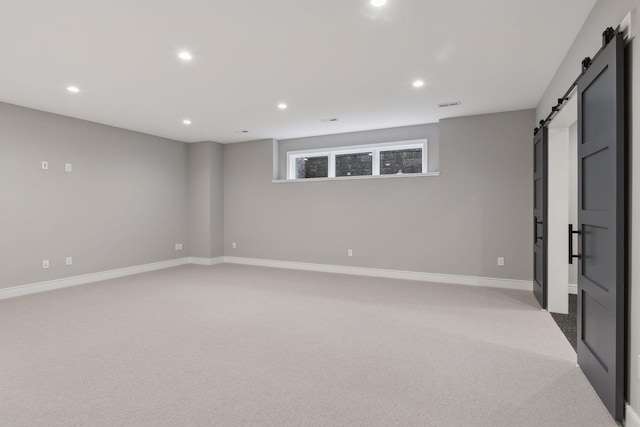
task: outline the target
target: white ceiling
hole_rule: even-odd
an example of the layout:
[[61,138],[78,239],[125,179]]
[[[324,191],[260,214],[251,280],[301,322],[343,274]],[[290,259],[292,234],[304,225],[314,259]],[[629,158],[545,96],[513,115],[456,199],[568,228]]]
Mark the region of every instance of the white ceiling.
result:
[[[211,140],[225,143],[264,138],[289,138],[435,122],[441,118],[529,108],[535,107],[596,0],[390,0],[384,8],[374,8],[365,0],[0,0],[0,101],[189,142]],[[193,61],[186,63],[176,57],[181,49],[192,51]],[[439,109],[436,104],[461,100],[461,106]],[[419,78],[427,82],[422,89],[413,88],[411,82]],[[71,95],[65,87],[76,84],[82,92]],[[275,106],[284,101],[290,106],[284,112]],[[190,127],[181,123],[186,117],[194,122]],[[335,117],[339,121],[326,123],[320,120]]]

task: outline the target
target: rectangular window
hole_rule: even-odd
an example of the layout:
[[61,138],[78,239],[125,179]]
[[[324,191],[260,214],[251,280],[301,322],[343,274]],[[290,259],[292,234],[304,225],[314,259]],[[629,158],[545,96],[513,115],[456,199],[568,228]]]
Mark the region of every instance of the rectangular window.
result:
[[427,140],[414,140],[380,144],[330,148],[321,150],[310,150],[287,152],[287,180],[300,180],[318,178],[338,178],[427,173]]
[[300,157],[296,159],[296,179],[320,178],[324,178],[328,177],[328,156],[324,156],[312,157],[309,156],[305,157]]

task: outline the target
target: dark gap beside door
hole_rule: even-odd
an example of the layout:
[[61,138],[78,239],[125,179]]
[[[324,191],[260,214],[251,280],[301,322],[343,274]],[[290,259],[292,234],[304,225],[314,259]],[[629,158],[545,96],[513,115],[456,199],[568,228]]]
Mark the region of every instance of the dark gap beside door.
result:
[[552,317],[574,349],[575,351],[577,348],[577,295],[569,295],[569,310],[568,314],[551,313]]

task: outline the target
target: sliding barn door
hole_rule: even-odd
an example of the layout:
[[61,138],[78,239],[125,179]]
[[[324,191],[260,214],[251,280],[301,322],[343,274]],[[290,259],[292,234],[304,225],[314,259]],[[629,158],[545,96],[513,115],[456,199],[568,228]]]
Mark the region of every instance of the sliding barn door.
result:
[[624,43],[621,34],[617,34],[593,61],[578,83],[578,166],[579,170],[578,213],[580,252],[578,279],[578,363],[614,418],[619,421],[623,419],[625,358],[624,351],[625,329],[625,178],[624,103]]
[[534,136],[534,185],[533,192],[534,196],[533,225],[534,275],[533,288],[534,294],[543,309],[547,309],[547,240],[546,236],[547,222],[547,199],[548,131],[546,127],[542,127]]

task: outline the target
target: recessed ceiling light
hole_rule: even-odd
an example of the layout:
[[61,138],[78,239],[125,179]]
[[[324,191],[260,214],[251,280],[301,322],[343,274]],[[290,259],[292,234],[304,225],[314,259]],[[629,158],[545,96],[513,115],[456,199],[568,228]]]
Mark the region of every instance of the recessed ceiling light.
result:
[[179,58],[185,61],[189,61],[192,60],[192,56],[190,52],[186,51],[181,51],[178,55]]
[[415,80],[412,85],[416,88],[420,88],[424,86],[424,84],[425,84],[423,80]]
[[371,0],[370,2],[372,6],[377,7],[381,7],[387,4],[387,0]]
[[277,107],[282,110],[284,110],[288,108],[288,105],[285,103],[279,103]]
[[192,121],[188,119],[185,119],[181,122],[185,125],[191,125],[192,123]]
[[68,86],[67,89],[70,92],[75,93],[79,93],[80,91],[80,89],[78,87],[74,86]]

